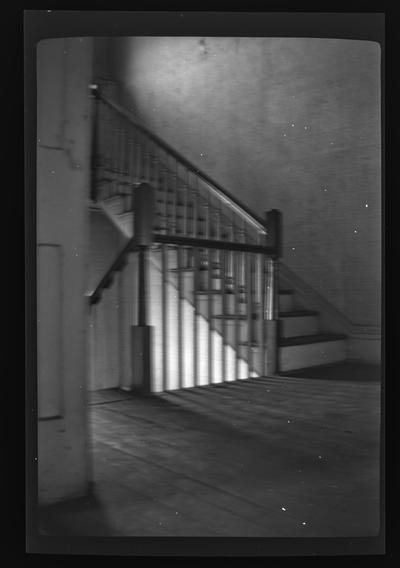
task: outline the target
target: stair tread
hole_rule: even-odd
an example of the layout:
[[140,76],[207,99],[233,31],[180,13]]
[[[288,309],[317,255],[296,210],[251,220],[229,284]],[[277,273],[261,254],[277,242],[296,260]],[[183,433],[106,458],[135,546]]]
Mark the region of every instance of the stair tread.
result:
[[[302,345],[332,341],[336,341],[348,338],[343,334],[325,333],[323,334],[318,334],[285,338],[280,338],[278,342],[278,347],[292,346],[297,345]],[[259,347],[259,342],[251,342],[250,345],[252,347]],[[239,345],[248,346],[248,342],[239,342]]]
[[279,314],[279,318],[301,317],[314,316],[318,315],[318,312],[315,310],[300,309],[296,310],[292,310],[285,312],[280,312]]
[[[199,295],[218,294],[222,294],[222,290],[216,290],[212,289],[210,290],[196,290],[194,293],[194,294]],[[226,295],[230,295],[228,291],[228,294],[226,291]]]
[[[245,321],[248,319],[246,314],[216,314],[211,316],[214,318],[219,319],[230,319],[234,320],[235,319],[239,319]],[[257,319],[257,314],[253,314],[253,319]],[[239,302],[239,301],[237,302],[242,304],[247,302]]]
[[131,194],[133,193],[129,191],[125,192],[117,191],[119,192],[113,192],[113,194],[108,196],[103,199],[104,202],[106,202],[119,199],[120,198],[122,198],[133,195]]
[[[318,315],[318,311],[308,310],[293,310],[293,311],[281,313],[279,314],[279,318],[290,317],[295,317],[314,316]],[[229,314],[225,315],[223,314],[219,314],[214,316],[214,317],[219,318],[234,318],[236,314]],[[240,319],[247,319],[247,315],[239,314]],[[252,316],[256,318],[258,314],[255,314]]]
[[345,334],[331,333],[321,333],[317,334],[301,336],[286,338],[279,338],[279,346],[290,346],[307,344],[339,340],[346,339],[347,336]]
[[[280,314],[279,318],[284,317],[295,317],[314,316],[318,315],[318,311],[308,310],[298,310],[294,311]],[[214,314],[213,317],[219,319],[238,319],[247,320],[247,314]],[[179,269],[171,269],[171,271],[179,271],[177,270],[186,271],[191,270],[191,268],[183,268]],[[209,293],[216,293],[220,294],[222,292],[219,290],[213,290]],[[196,293],[208,294],[208,291],[197,291]],[[242,304],[247,302],[242,300],[238,299],[238,303]],[[257,313],[253,314],[253,319],[257,319],[258,315]],[[330,334],[318,334],[321,335],[332,335]],[[315,337],[313,335],[306,337]]]

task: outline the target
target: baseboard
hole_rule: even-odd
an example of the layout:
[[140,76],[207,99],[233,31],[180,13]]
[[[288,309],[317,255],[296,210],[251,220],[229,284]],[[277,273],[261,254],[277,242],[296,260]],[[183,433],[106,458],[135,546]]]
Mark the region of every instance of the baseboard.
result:
[[354,361],[375,364],[381,364],[381,334],[366,334],[351,334],[348,341],[348,359]]

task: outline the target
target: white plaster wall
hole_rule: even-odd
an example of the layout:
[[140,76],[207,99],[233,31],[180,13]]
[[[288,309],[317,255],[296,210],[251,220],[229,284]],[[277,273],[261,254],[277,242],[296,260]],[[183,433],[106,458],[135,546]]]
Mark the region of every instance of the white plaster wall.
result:
[[107,59],[107,72],[124,85],[126,104],[139,114],[147,125],[259,214],[270,208],[282,209],[284,217],[284,262],[353,323],[365,326],[380,325],[381,167],[380,160],[380,48],[376,43],[345,40],[280,38],[135,37],[119,39],[114,44],[114,59]]

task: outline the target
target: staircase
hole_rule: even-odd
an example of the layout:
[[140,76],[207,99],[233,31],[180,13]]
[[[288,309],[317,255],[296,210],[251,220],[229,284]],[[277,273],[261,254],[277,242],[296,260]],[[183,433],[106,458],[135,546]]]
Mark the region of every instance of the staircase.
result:
[[[298,302],[295,291],[279,286],[278,261],[280,253],[280,214],[274,209],[261,219],[139,122],[125,110],[96,91],[93,145],[93,181],[92,198],[125,237],[127,244],[90,297],[93,318],[102,308],[102,301],[114,286],[117,272],[122,279],[125,266],[131,262],[137,282],[131,293],[135,293],[136,307],[125,330],[124,345],[131,355],[132,382],[127,388],[142,388],[145,381],[149,392],[158,392],[285,372],[341,361],[346,357],[346,336],[320,329],[318,312],[306,309]],[[148,361],[140,360],[148,348]]]

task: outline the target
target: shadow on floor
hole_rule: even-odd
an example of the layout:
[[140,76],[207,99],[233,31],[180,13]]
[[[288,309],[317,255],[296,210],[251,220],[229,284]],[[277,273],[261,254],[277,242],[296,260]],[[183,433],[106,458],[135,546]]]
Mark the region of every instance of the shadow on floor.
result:
[[40,510],[39,526],[43,535],[143,537],[308,537],[375,537],[379,529],[380,385],[375,381],[365,382],[365,375],[357,383],[352,372],[351,380],[331,381],[279,377],[261,378],[163,393],[159,396],[143,397],[113,389],[91,393],[88,409],[93,465],[94,490],[90,498]]
[[336,364],[307,368],[291,372],[284,372],[280,375],[289,377],[298,378],[329,380],[362,381],[373,381],[379,382],[381,379],[381,365],[376,365],[359,363],[344,362]]
[[115,532],[112,527],[112,524],[98,498],[93,494],[87,497],[71,500],[64,503],[39,508],[37,514],[37,525],[39,534],[46,536],[77,536],[84,535],[88,536],[92,535],[101,536],[115,536]]

